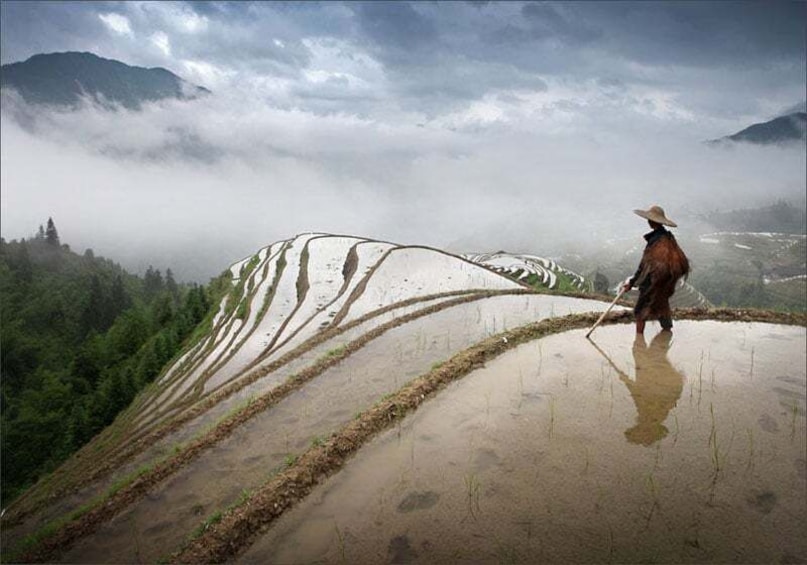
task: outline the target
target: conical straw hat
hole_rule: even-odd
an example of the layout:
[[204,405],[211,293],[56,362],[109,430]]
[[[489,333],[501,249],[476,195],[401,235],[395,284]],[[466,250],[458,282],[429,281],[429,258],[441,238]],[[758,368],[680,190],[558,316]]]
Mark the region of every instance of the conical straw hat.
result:
[[664,210],[660,206],[654,205],[647,210],[635,209],[634,213],[644,218],[660,224],[672,227],[677,227],[676,223],[666,217]]

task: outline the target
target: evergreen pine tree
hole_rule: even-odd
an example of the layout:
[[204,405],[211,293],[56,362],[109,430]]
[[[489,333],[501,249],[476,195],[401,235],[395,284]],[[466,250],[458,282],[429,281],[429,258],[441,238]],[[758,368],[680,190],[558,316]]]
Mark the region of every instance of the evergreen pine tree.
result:
[[75,379],[80,379],[85,381],[94,388],[100,379],[102,367],[101,351],[98,345],[99,337],[94,331],[91,331],[84,343],[75,356],[71,368],[71,376]]
[[161,365],[157,349],[156,339],[148,345],[141,357],[137,369],[137,382],[141,387],[148,383],[152,382],[161,369]]
[[58,232],[52,219],[49,217],[45,234],[45,239],[48,244],[58,248],[60,244]]
[[102,331],[106,329],[105,300],[104,294],[99,277],[93,273],[90,282],[90,290],[86,305],[82,315],[82,329],[85,335],[92,330]]
[[73,405],[68,422],[68,430],[66,438],[68,445],[68,450],[71,451],[79,448],[92,437],[92,431],[90,419],[85,406],[83,402],[76,402]]
[[151,307],[152,319],[155,325],[154,328],[157,329],[165,327],[173,319],[174,313],[173,301],[171,297],[168,293],[161,293],[153,302]]
[[169,267],[166,271],[165,280],[165,287],[171,295],[175,305],[177,305],[179,300],[179,289],[177,284],[174,278],[172,270]]
[[126,310],[132,305],[132,301],[124,286],[122,277],[119,273],[114,280],[112,285],[109,310],[111,319],[109,321],[109,325],[111,325],[120,313]]
[[155,270],[150,264],[144,276],[144,290],[147,300],[149,301],[158,293],[163,289],[163,281],[162,276],[159,270]]

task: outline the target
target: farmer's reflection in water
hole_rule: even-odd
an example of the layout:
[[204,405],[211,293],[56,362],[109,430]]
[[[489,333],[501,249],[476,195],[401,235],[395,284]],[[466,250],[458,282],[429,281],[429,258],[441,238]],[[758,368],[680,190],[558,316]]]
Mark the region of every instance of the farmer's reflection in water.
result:
[[669,362],[667,354],[672,336],[672,331],[662,330],[652,340],[648,347],[642,335],[637,335],[633,348],[635,371],[635,380],[631,380],[625,373],[618,371],[620,379],[627,387],[635,403],[638,412],[636,424],[624,432],[629,442],[648,446],[668,435],[668,430],[663,424],[672,408],[674,408],[683,390],[684,378]]

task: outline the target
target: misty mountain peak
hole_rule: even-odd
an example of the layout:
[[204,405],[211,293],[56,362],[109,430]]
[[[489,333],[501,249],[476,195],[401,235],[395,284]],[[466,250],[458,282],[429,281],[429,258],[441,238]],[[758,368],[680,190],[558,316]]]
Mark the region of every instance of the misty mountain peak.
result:
[[754,124],[734,134],[710,141],[714,144],[723,144],[731,142],[743,142],[763,145],[782,144],[796,142],[807,142],[807,113],[800,111],[778,117],[766,122]]
[[16,90],[27,103],[74,107],[79,105],[83,97],[88,97],[104,105],[120,105],[129,109],[139,109],[143,103],[169,98],[187,100],[211,93],[208,89],[191,84],[165,68],[146,68],[128,65],[116,60],[103,58],[89,52],[61,52],[35,55],[25,61],[3,65],[0,74],[0,87]]

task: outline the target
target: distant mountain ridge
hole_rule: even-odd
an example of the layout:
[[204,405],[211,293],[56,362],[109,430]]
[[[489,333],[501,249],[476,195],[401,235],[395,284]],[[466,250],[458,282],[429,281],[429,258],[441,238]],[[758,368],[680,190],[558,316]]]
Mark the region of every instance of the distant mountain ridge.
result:
[[771,205],[763,207],[722,211],[714,211],[701,215],[701,218],[719,230],[738,232],[754,232],[800,234],[807,234],[807,212],[803,207],[795,205],[783,200],[780,200]]
[[27,103],[73,107],[79,105],[83,97],[89,97],[103,105],[120,105],[129,109],[139,109],[143,103],[172,98],[183,100],[189,100],[211,93],[208,89],[190,83],[164,68],[146,68],[128,65],[116,60],[106,59],[89,52],[65,52],[34,55],[25,61],[3,65],[0,71],[0,88],[16,90]]
[[742,142],[766,145],[799,142],[807,142],[807,112],[796,112],[778,117],[766,122],[754,124],[734,134],[717,139],[708,141],[711,144],[723,144],[731,142]]

